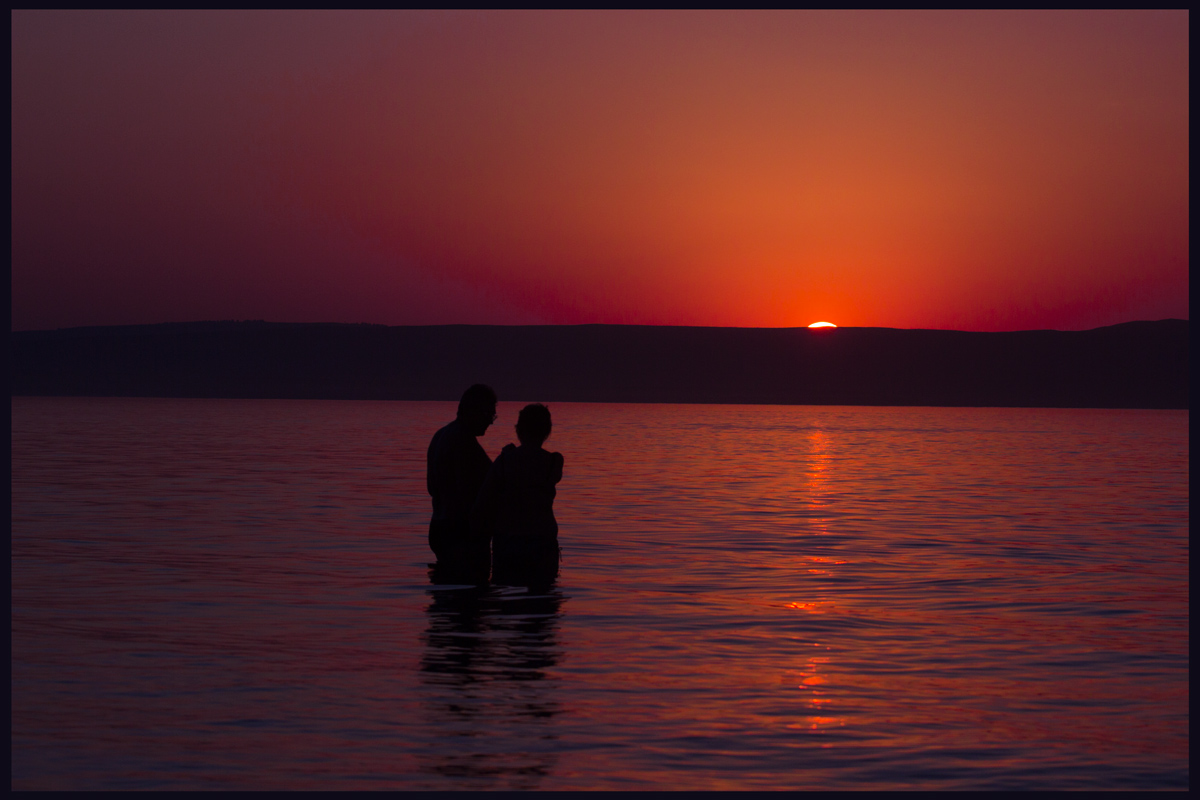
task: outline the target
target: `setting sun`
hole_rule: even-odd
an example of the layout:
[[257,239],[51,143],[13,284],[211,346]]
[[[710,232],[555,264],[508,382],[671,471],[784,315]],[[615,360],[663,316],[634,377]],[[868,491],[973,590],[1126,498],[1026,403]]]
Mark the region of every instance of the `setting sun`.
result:
[[807,327],[812,328],[836,328],[837,326],[832,323],[824,321],[820,321],[812,323]]

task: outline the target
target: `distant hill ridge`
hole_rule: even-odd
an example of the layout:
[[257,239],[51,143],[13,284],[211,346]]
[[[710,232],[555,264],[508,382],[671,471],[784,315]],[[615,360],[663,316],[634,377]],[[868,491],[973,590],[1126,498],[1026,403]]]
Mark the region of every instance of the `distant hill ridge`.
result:
[[193,322],[13,332],[12,395],[55,395],[414,400],[456,400],[468,384],[490,382],[503,399],[608,402],[1175,408],[1188,408],[1188,320],[1132,322],[1085,331],[976,332],[874,328],[731,328],[617,325],[525,326],[395,326],[330,323],[275,323],[258,320]]

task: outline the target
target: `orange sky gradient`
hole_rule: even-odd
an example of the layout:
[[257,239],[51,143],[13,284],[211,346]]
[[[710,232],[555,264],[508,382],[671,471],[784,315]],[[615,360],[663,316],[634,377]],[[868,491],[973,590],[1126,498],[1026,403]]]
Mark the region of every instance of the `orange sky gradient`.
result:
[[1080,329],[1138,319],[1189,318],[1188,12],[464,12],[14,12],[12,16],[12,329],[216,319],[407,324],[631,324],[778,327],[828,320],[838,325],[977,330]]

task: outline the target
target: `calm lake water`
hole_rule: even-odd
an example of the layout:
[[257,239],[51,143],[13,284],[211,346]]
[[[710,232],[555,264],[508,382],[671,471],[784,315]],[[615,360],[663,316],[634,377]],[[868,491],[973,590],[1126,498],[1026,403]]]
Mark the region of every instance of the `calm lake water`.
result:
[[[550,404],[556,426],[548,445],[567,459],[556,507],[564,556],[559,581],[549,591],[431,584],[423,458],[430,435],[454,416],[454,403],[55,398],[12,399],[12,789],[982,789],[1189,787],[1188,411]],[[498,422],[481,441],[493,457],[510,440],[519,404],[501,403]]]

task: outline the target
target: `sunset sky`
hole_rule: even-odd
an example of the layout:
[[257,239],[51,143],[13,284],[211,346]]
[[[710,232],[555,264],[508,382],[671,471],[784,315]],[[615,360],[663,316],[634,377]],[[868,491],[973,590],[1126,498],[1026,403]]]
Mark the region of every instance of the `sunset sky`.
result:
[[1189,318],[1188,12],[352,12],[13,12],[12,19],[12,329],[217,319],[408,324],[633,324],[774,327],[810,324],[977,330],[1080,329],[1140,319]]

